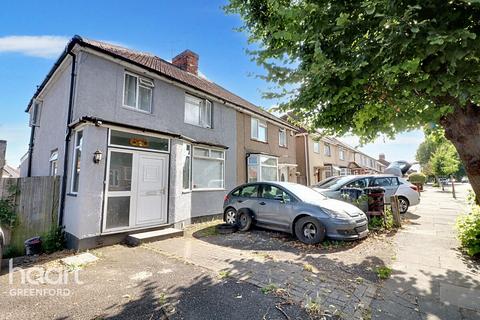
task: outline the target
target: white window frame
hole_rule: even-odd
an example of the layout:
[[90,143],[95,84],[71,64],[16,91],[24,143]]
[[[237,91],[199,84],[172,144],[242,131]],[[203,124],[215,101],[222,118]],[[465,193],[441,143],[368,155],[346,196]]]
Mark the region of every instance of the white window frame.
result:
[[30,115],[30,119],[29,123],[30,127],[39,126],[40,124],[40,120],[42,104],[42,101],[38,100],[34,100],[33,102],[32,109]]
[[[71,183],[70,190],[71,194],[78,194],[78,190],[75,191],[74,188],[75,177],[76,163],[77,154],[78,150],[82,151],[83,139],[84,139],[83,130],[82,128],[81,130],[79,130],[75,131],[74,140],[74,149],[72,162],[71,177]],[[81,132],[82,134],[82,139],[81,143],[77,145],[78,136]],[[79,182],[81,170],[80,171],[78,175],[78,188],[79,186]],[[81,163],[81,159],[82,155],[80,155],[80,165]]]
[[[274,181],[279,181],[278,164],[278,158],[273,156],[269,156],[260,154],[251,154],[248,156],[247,163],[247,182],[262,182],[267,181],[263,179],[262,172],[262,167],[266,167],[275,168],[276,176],[277,179]],[[250,181],[250,179],[248,176],[248,171],[249,167],[255,167],[257,171],[257,181]],[[262,164],[262,158],[274,159],[276,161],[276,165],[272,165]],[[256,164],[249,164],[249,159],[255,156],[257,161]]]
[[[135,110],[141,112],[151,114],[152,110],[153,99],[153,95],[154,81],[150,79],[142,77],[136,74],[126,71],[125,70],[123,80],[123,92],[122,103],[123,107]],[[135,106],[127,105],[125,100],[126,94],[125,89],[126,91],[126,79],[127,75],[137,78],[136,85],[136,89]],[[148,111],[140,109],[139,103],[140,95],[140,87],[150,90],[150,105]]]
[[313,141],[313,152],[316,153],[320,153],[320,142],[318,141]]
[[184,181],[183,178],[184,171],[183,173],[183,166],[182,169],[182,188],[184,192],[190,192],[192,189],[192,162],[193,164],[192,158],[193,154],[192,153],[193,149],[191,144],[187,144],[186,143],[184,153],[185,151],[184,158],[184,167],[186,162],[188,158],[189,160],[188,180],[188,188],[185,188],[183,184]]
[[339,154],[339,159],[341,160],[345,160],[345,149],[341,148],[340,147]]
[[[192,150],[191,175],[191,180],[190,184],[191,184],[192,191],[206,191],[221,190],[225,190],[225,170],[226,172],[225,163],[225,158],[226,154],[224,149],[220,149],[201,146],[193,146]],[[222,186],[215,188],[194,188],[194,180],[195,174],[193,168],[194,168],[193,163],[196,159],[200,159],[213,160],[217,161],[220,160],[223,162],[222,179]],[[201,156],[195,155],[195,150],[197,149],[208,150],[208,156]],[[211,155],[212,151],[219,152],[223,154],[223,158],[212,157]]]
[[[268,139],[268,126],[266,121],[264,120],[258,119],[260,118],[251,117],[251,139],[254,140],[267,143]],[[265,140],[260,139],[259,136],[259,129],[264,127],[265,131]]]
[[328,143],[324,143],[324,155],[330,157],[331,157],[331,145]]
[[[282,147],[287,147],[287,133],[286,129],[282,128],[284,129],[279,129],[279,146]],[[282,144],[282,136],[284,140]]]
[[58,172],[58,149],[54,149],[56,150],[52,150],[50,155],[49,162],[49,175],[52,176],[56,176]]
[[[206,99],[202,99],[192,95],[185,93],[184,116],[184,121],[185,123],[193,125],[204,128],[209,128],[209,129],[213,128],[213,106],[212,102]],[[198,123],[196,120],[195,122],[187,120],[187,101],[190,100],[191,104],[198,104],[199,112],[198,119]]]

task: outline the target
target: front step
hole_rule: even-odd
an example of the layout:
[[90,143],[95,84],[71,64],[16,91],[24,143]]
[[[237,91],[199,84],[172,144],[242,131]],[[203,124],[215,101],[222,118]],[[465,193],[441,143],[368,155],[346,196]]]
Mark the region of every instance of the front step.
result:
[[129,235],[126,240],[129,245],[133,246],[137,246],[143,243],[151,242],[175,237],[184,236],[184,231],[179,229],[173,228],[167,228],[165,229],[145,232],[134,234]]

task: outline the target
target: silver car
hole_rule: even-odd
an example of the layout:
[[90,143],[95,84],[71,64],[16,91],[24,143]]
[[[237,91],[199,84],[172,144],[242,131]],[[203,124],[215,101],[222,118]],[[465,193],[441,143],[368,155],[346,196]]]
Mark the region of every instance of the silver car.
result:
[[241,231],[247,231],[252,224],[269,229],[291,233],[301,241],[307,244],[315,244],[320,242],[326,237],[341,240],[351,240],[363,238],[368,235],[367,217],[361,210],[354,206],[341,201],[327,198],[311,189],[303,185],[285,182],[259,182],[244,184],[234,189],[225,197],[224,206],[224,221],[230,224],[236,224]]

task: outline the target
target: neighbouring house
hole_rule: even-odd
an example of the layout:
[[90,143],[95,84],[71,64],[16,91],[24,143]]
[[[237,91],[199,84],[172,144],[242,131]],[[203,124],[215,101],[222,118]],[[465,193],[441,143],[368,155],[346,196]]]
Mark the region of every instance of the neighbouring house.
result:
[[[265,161],[264,155],[277,157],[279,164],[294,164],[294,144],[291,133],[294,128],[261,109],[214,83],[198,75],[199,56],[192,51],[186,50],[168,62],[154,55],[75,36],[67,47],[34,95],[26,111],[30,113],[31,141],[28,154],[24,159],[27,176],[62,175],[59,222],[65,226],[69,246],[81,249],[121,241],[130,233],[173,226],[180,228],[204,217],[221,214],[224,195],[239,182],[243,182],[247,176],[238,177],[246,166],[246,154],[259,154],[259,162]],[[262,123],[267,123],[268,141],[265,146],[275,143],[275,130],[286,130],[288,151],[259,148],[249,141],[238,141],[239,132],[250,129],[251,117]],[[266,172],[263,179],[279,179]]]
[[248,182],[267,181],[282,181],[297,182],[297,176],[295,127],[263,110],[261,113],[253,113],[237,112],[236,120],[237,122],[237,181],[239,184]]
[[6,163],[6,157],[7,141],[3,140],[0,140],[0,167],[1,171],[0,178],[16,178],[20,176],[20,173],[18,169],[14,168]]
[[325,136],[320,132],[314,133],[310,133],[300,127],[298,135],[296,133],[296,152],[299,176],[297,182],[307,185],[312,185],[322,180],[332,176],[341,176],[355,174],[380,173],[384,171],[385,166],[380,163],[375,159],[361,152],[336,138]]
[[390,162],[386,160],[385,154],[380,152],[379,157],[377,161],[384,165],[386,167],[388,167],[390,164]]

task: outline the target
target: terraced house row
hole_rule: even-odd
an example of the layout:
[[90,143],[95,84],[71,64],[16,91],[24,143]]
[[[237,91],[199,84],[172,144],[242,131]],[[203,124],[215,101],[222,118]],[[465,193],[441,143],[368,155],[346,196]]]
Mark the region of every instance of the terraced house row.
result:
[[236,185],[247,182],[277,180],[310,184],[330,175],[351,173],[370,167],[359,160],[364,155],[332,138],[317,137],[309,134],[210,81],[198,75],[199,56],[187,49],[168,62],[154,55],[76,36],[70,42],[32,98],[26,111],[30,114],[31,135],[29,152],[22,162],[21,171],[22,176],[60,175],[62,181],[58,220],[65,226],[69,247],[82,249],[120,241],[132,233],[174,226],[180,228],[204,217],[221,214],[224,195]]

